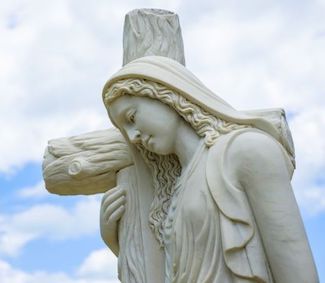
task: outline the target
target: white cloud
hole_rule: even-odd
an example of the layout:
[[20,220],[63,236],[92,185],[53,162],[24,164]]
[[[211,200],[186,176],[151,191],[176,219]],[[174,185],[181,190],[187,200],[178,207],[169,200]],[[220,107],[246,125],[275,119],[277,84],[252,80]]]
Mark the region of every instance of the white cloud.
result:
[[280,106],[290,110],[301,111],[310,105],[324,104],[324,82],[322,76],[325,67],[325,57],[322,51],[325,47],[325,36],[319,36],[322,32],[322,17],[315,12],[318,8],[316,4],[306,5],[305,11],[301,11],[299,20],[291,18],[294,11],[288,11],[283,7],[269,4],[261,5],[256,4],[255,8],[261,8],[251,14],[240,6],[225,5],[224,9],[216,9],[201,17],[185,30],[183,29],[185,40],[188,66],[198,74],[211,88],[220,92],[223,97],[237,108],[241,109],[250,108],[276,107]]
[[323,132],[325,125],[325,107],[318,107],[310,108],[303,112],[293,117],[291,123],[292,132],[295,143],[297,160],[297,169],[294,176],[293,183],[297,199],[302,208],[310,215],[325,212],[325,198],[321,196],[325,196],[325,179],[324,175],[325,169],[325,136]]
[[[28,272],[21,270],[15,268],[3,260],[0,260],[0,279],[2,283],[59,283],[117,283],[121,281],[117,280],[116,264],[116,260],[113,259],[114,255],[110,253],[106,250],[106,255],[104,255],[104,251],[99,250],[93,252],[84,262],[81,267],[88,270],[85,272],[80,272],[77,274],[68,274],[63,272],[51,273],[43,271],[32,272]],[[95,266],[93,271],[91,264],[95,262],[101,267]],[[93,272],[97,272],[96,277]]]
[[79,268],[77,274],[80,276],[84,276],[90,278],[96,279],[101,278],[111,278],[113,269],[116,276],[117,266],[117,259],[115,255],[106,248],[104,249],[96,250],[91,253],[84,261]]
[[18,270],[14,270],[9,264],[5,262],[0,260],[0,279],[1,279],[3,283],[21,283],[26,282],[28,276],[27,274],[23,272]]
[[26,244],[33,240],[44,238],[56,240],[66,240],[93,234],[99,233],[99,214],[100,202],[99,197],[88,197],[85,200],[79,201],[71,208],[65,208],[61,206],[49,204],[39,204],[31,207],[23,211],[10,215],[2,215],[0,219],[0,254],[5,254],[11,256],[17,256]]
[[26,187],[23,188],[18,191],[17,195],[21,198],[40,198],[47,197],[49,194],[45,187],[44,181],[41,181],[36,184],[32,186]]
[[325,212],[325,185],[321,186],[315,186],[306,188],[297,192],[297,199],[304,209],[308,214],[308,216],[312,216]]

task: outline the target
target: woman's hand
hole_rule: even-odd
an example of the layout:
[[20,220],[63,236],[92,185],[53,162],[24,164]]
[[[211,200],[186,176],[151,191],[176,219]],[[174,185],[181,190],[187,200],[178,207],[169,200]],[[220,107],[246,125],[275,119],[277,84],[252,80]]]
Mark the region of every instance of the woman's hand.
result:
[[125,208],[125,190],[122,186],[118,186],[110,190],[105,193],[102,200],[100,212],[100,222],[101,236],[104,241],[114,253],[117,257],[119,252],[118,237],[118,222],[124,214]]

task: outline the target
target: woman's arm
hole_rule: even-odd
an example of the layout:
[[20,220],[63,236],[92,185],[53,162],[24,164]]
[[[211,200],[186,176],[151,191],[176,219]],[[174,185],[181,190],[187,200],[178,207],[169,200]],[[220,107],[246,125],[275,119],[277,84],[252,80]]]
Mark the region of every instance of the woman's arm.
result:
[[265,250],[274,278],[276,283],[315,283],[319,281],[310,248],[299,211],[290,183],[290,179],[285,160],[285,155],[277,141],[264,134],[256,132],[248,132],[236,138],[230,148],[229,163],[235,164],[234,169],[231,170],[233,179],[245,190],[260,233]]
[[100,227],[101,235],[103,240],[117,257],[119,253],[118,232],[118,222],[122,216],[125,210],[124,203],[125,205],[125,191],[123,187],[118,186],[106,192],[103,197],[100,212]]

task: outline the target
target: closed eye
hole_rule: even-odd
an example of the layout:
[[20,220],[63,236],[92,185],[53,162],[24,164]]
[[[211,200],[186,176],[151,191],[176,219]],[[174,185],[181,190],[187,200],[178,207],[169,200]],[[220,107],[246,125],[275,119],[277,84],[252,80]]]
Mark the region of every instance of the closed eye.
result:
[[135,111],[131,113],[128,115],[128,120],[130,123],[134,123],[135,121],[135,116],[136,112]]

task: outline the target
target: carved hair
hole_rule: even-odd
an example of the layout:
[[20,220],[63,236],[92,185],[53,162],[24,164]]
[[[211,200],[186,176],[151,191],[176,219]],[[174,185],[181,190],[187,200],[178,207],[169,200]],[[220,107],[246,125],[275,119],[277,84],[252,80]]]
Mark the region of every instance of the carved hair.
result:
[[155,153],[151,152],[147,150],[141,145],[136,145],[142,155],[145,161],[148,165],[152,171],[153,178],[154,192],[154,197],[150,208],[149,217],[149,221],[150,227],[153,231],[161,247],[164,245],[163,240],[164,221],[167,215],[173,193],[174,193],[175,183],[180,175],[181,173],[181,167],[178,159],[175,154],[165,155],[159,155]]
[[[161,84],[143,79],[125,79],[116,82],[111,86],[104,95],[104,101],[106,108],[109,108],[109,104],[114,100],[119,97],[126,94],[157,99],[174,109],[183,119],[189,123],[199,136],[203,138],[207,147],[212,146],[221,135],[228,133],[234,130],[249,127],[249,125],[241,125],[223,120],[210,114],[196,104],[194,104],[176,92]],[[149,151],[140,145],[137,146],[145,161],[152,170],[154,190],[154,199],[151,205],[149,220],[150,226],[161,246],[163,246],[163,237],[164,221],[167,215],[172,195],[173,195],[175,182],[181,173],[181,167],[176,155],[159,155]]]

